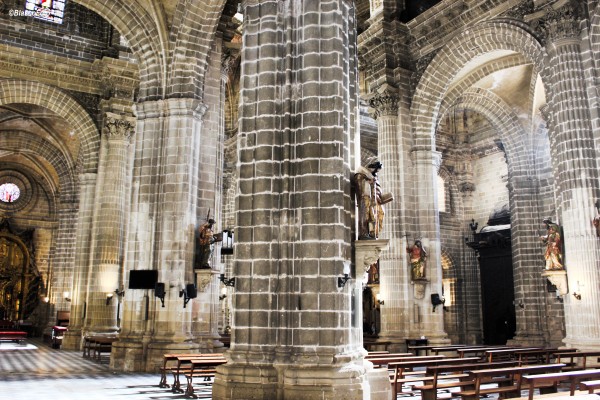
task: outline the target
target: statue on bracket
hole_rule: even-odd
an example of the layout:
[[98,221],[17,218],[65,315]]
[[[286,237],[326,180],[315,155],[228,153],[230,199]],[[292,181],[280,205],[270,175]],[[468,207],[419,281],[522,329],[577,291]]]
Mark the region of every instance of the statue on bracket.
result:
[[199,229],[198,234],[198,243],[199,243],[197,268],[204,269],[211,268],[210,261],[212,254],[215,242],[222,241],[222,234],[214,234],[212,228],[216,221],[210,217]]
[[409,253],[411,268],[411,278],[413,281],[424,280],[426,279],[426,263],[427,253],[423,246],[421,240],[415,240],[414,244],[407,246],[407,252]]
[[381,162],[374,160],[368,164],[366,168],[361,166],[354,176],[357,200],[358,204],[359,240],[373,240],[378,239],[383,226],[384,212],[383,205],[392,201],[393,197],[393,193],[383,193],[378,178],[377,173],[383,166]]
[[550,218],[545,218],[543,221],[546,226],[547,234],[539,237],[546,247],[544,252],[545,264],[545,270],[560,270],[564,269],[561,230],[560,226],[550,220]]

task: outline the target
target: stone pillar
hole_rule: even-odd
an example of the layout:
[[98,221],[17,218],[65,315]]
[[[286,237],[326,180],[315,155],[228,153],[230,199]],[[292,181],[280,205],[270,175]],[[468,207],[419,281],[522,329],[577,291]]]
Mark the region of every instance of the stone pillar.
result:
[[130,145],[130,141],[135,129],[135,118],[106,111],[104,118],[104,126],[99,163],[99,174],[96,189],[96,206],[93,217],[91,261],[87,285],[87,305],[84,334],[113,333],[117,331],[117,311],[118,301],[115,290],[120,288],[120,281],[125,225],[125,207],[127,203],[127,185]]
[[226,365],[219,367],[213,388],[213,399],[251,398],[256,399],[360,399],[369,397],[361,340],[360,297],[355,295],[355,273],[344,287],[338,287],[338,280],[351,260],[352,213],[351,184],[354,124],[357,103],[356,68],[353,5],[347,1],[308,2],[297,0],[248,0],[243,3],[245,20],[240,100],[239,155],[239,187],[234,266],[234,312],[231,347]]
[[71,312],[68,331],[65,333],[62,345],[62,349],[79,350],[81,343],[83,320],[86,304],[86,295],[89,269],[90,249],[90,236],[94,206],[95,193],[97,174],[89,172],[79,175],[79,211],[78,215],[75,248],[75,263],[72,278],[72,286],[69,288],[71,301]]
[[581,301],[571,295],[565,296],[566,347],[600,349],[600,293],[597,289],[600,283],[600,242],[596,236],[591,222],[595,215],[594,202],[600,198],[598,179],[598,166],[590,120],[589,103],[587,99],[583,69],[580,33],[579,2],[566,1],[559,4],[557,9],[549,9],[538,22],[542,29],[547,35],[547,49],[549,60],[549,70],[546,76],[552,79],[550,83],[550,105],[553,114],[550,141],[557,193],[557,206],[564,235],[565,266],[570,294],[576,291],[581,294]]
[[426,148],[415,145],[412,150],[413,170],[413,176],[418,178],[413,180],[414,204],[415,213],[413,219],[413,230],[409,235],[413,240],[420,239],[428,254],[426,269],[426,281],[414,281],[414,295],[416,299],[413,312],[419,315],[419,323],[411,325],[410,336],[415,337],[424,336],[429,339],[429,344],[444,344],[449,343],[443,324],[443,311],[441,306],[434,308],[431,302],[431,294],[437,293],[442,297],[442,283],[441,251],[438,206],[437,207],[437,172],[441,162],[441,154],[431,150],[431,147]]
[[395,197],[393,201],[385,205],[385,218],[381,238],[389,239],[390,245],[380,258],[380,298],[386,302],[380,307],[381,323],[380,340],[392,342],[390,349],[394,351],[400,351],[404,349],[405,339],[409,337],[409,327],[413,319],[412,308],[412,288],[410,284],[410,269],[407,264],[406,248],[407,246],[405,229],[406,223],[403,210],[406,205],[404,193],[404,164],[407,151],[403,143],[402,136],[399,132],[399,105],[400,97],[397,89],[385,84],[369,100],[370,106],[375,110],[374,115],[376,119],[378,128],[378,155],[383,167],[379,174],[384,191],[393,193]]

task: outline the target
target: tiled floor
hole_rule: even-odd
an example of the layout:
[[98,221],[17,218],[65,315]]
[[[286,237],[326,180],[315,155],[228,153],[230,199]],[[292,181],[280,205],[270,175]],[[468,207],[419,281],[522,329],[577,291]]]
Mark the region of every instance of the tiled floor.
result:
[[[83,358],[80,352],[52,349],[48,345],[36,340],[29,340],[19,345],[0,341],[0,400],[16,399],[21,400],[142,400],[187,399],[182,393],[173,393],[167,388],[158,388],[160,378],[159,374],[133,374],[113,373],[109,370],[107,361],[100,363]],[[211,388],[195,385],[196,393],[200,399],[211,399]],[[419,395],[399,395],[398,399],[409,400],[421,400]],[[449,394],[445,394],[444,397],[449,398]],[[488,400],[498,397],[492,396]]]
[[[102,364],[83,358],[80,352],[53,349],[40,341],[30,340],[19,345],[0,341],[0,399],[37,400],[136,400],[185,399],[184,394],[174,394],[167,388],[159,388],[158,383],[160,378],[158,374],[114,374],[109,371],[107,363]],[[200,399],[211,399],[210,392],[196,387]]]

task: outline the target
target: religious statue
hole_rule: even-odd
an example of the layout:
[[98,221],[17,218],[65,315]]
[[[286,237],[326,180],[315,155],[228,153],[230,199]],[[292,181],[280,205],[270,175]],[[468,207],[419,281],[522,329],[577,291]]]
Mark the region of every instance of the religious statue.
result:
[[411,266],[411,276],[412,280],[421,280],[425,279],[425,272],[427,253],[425,249],[424,249],[420,240],[416,240],[413,245],[407,246],[407,252],[409,253]]
[[198,237],[199,245],[199,261],[197,264],[199,268],[211,268],[209,263],[214,247],[214,243],[222,240],[222,236],[213,234],[212,228],[216,221],[212,219],[208,219],[208,221],[199,228],[199,233]]
[[377,173],[382,167],[382,163],[378,161],[374,161],[366,167],[360,167],[354,177],[355,179],[356,194],[358,203],[359,239],[377,239],[383,227],[384,211],[383,205],[393,200],[393,195],[390,193],[383,193],[378,178]]
[[592,223],[595,229],[596,235],[598,237],[600,237],[600,214],[593,219]]
[[561,270],[564,268],[562,258],[563,258],[562,249],[561,229],[558,225],[552,222],[549,218],[546,218],[542,221],[546,224],[547,233],[546,235],[539,237],[546,246],[544,254],[545,262],[545,270]]

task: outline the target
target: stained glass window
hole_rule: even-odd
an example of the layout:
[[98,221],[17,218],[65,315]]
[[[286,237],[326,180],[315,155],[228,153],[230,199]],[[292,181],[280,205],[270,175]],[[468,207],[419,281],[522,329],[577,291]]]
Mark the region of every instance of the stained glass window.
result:
[[62,24],[63,20],[66,0],[26,0],[25,9],[27,14],[36,18],[55,23]]
[[18,186],[12,183],[5,183],[0,186],[0,201],[7,203],[11,203],[16,201],[20,195],[20,190]]

